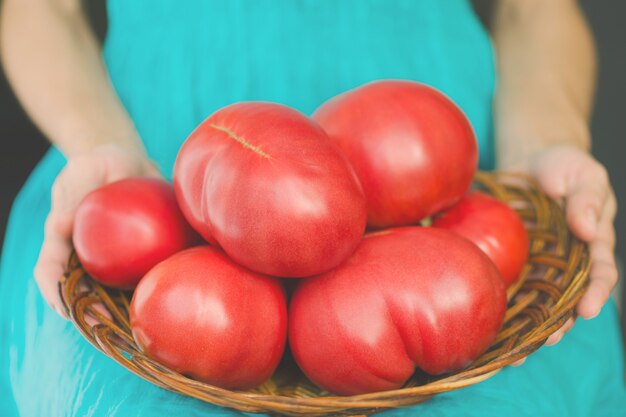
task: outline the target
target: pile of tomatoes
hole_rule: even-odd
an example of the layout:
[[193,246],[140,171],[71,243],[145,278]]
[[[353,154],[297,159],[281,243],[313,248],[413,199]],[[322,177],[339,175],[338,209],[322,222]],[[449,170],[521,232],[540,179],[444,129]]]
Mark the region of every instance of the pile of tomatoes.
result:
[[123,180],[93,191],[81,204],[75,218],[74,247],[86,271],[105,285],[134,291],[129,315],[135,341],[148,355],[176,371],[211,384],[230,389],[247,389],[261,384],[273,374],[288,345],[299,367],[313,382],[334,393],[345,395],[400,388],[417,368],[435,375],[463,368],[488,348],[501,326],[506,306],[505,288],[515,280],[528,257],[528,237],[523,223],[510,207],[482,193],[468,191],[477,165],[478,154],[475,136],[467,118],[452,101],[434,88],[410,81],[379,81],[348,91],[321,105],[311,118],[283,105],[259,102],[237,103],[219,110],[199,125],[182,146],[176,161],[173,186],[162,180],[139,178]]

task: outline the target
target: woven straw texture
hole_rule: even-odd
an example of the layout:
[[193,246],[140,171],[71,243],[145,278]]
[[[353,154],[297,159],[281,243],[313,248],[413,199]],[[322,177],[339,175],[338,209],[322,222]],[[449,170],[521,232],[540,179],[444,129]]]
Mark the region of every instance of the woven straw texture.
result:
[[[334,396],[318,388],[305,378],[291,359],[286,356],[273,377],[261,386],[251,391],[229,391],[190,379],[164,367],[142,353],[132,338],[128,315],[131,293],[103,288],[86,274],[75,255],[71,257],[66,274],[61,280],[59,289],[71,320],[87,340],[107,355],[141,377],[161,387],[219,405],[247,412],[261,412],[277,415],[303,416],[362,415],[424,402],[436,394],[465,387],[489,378],[505,366],[530,354],[539,348],[551,334],[562,326],[573,315],[574,308],[584,291],[588,282],[590,260],[587,246],[572,235],[568,229],[562,208],[543,194],[536,184],[528,177],[504,173],[477,173],[473,186],[507,203],[517,211],[526,223],[530,237],[530,257],[518,280],[508,290],[509,301],[504,324],[489,350],[460,372],[433,377],[417,372],[402,389],[345,397]],[[110,318],[94,307],[99,303],[108,311]]]

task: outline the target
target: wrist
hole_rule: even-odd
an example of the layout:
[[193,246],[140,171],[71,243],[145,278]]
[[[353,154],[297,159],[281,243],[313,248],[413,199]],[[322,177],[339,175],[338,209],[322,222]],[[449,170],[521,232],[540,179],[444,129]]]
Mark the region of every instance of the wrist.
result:
[[529,133],[514,135],[498,136],[496,145],[497,151],[497,159],[496,164],[499,169],[506,169],[519,165],[525,161],[532,159],[534,155],[547,150],[555,148],[572,148],[589,153],[591,149],[591,135],[587,123],[571,124],[560,132]]
[[562,142],[555,142],[544,146],[535,150],[535,151],[515,159],[512,158],[507,164],[498,164],[497,168],[504,171],[512,171],[527,172],[531,171],[538,161],[542,160],[547,156],[569,154],[567,155],[582,154],[590,155],[589,150],[576,143],[564,141]]
[[94,168],[101,169],[104,183],[110,182],[130,176],[153,177],[162,177],[159,166],[152,160],[148,156],[143,147],[138,147],[127,142],[110,142],[98,144],[83,151],[73,153],[67,157],[67,164],[83,166],[87,169]]
[[60,149],[67,159],[76,157],[98,151],[101,149],[113,148],[132,153],[140,157],[148,159],[147,152],[141,140],[136,132],[130,132],[126,134],[113,136],[111,135],[81,135],[79,139],[73,141],[67,146],[60,146]]

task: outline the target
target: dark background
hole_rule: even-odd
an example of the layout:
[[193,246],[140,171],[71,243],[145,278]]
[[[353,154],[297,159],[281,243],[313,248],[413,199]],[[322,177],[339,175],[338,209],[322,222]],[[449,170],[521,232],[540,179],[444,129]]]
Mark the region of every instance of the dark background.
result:
[[[581,2],[595,35],[600,63],[598,89],[592,125],[593,141],[593,153],[609,170],[620,206],[626,208],[626,140],[623,125],[626,120],[626,107],[623,101],[626,96],[626,21],[626,2],[619,0],[594,1],[586,0]],[[4,236],[4,230],[11,203],[19,189],[48,146],[47,142],[30,122],[18,104],[2,74],[0,80],[0,140],[2,140],[2,150],[0,156],[0,236]],[[95,28],[100,37],[104,36],[106,29],[105,1],[101,0],[85,2]],[[626,259],[626,246],[622,240],[626,235],[626,216],[622,211],[618,216],[616,224],[618,243],[617,252],[622,260]],[[492,0],[475,0],[474,4],[482,20],[488,25]]]

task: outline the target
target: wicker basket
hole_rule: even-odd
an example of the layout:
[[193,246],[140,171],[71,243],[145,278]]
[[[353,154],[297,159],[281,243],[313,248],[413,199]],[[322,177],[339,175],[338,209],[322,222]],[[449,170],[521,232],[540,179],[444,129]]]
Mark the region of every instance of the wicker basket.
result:
[[[195,381],[168,369],[143,354],[133,340],[129,324],[128,311],[131,294],[102,287],[88,276],[81,267],[75,255],[71,256],[68,271],[60,283],[61,294],[72,321],[84,336],[97,348],[139,376],[161,387],[215,404],[247,412],[261,412],[291,416],[360,415],[424,402],[436,394],[468,386],[489,378],[505,366],[526,356],[538,349],[552,333],[573,316],[574,307],[584,292],[588,280],[590,261],[587,246],[570,234],[561,208],[543,194],[532,180],[518,175],[499,173],[495,174],[477,173],[474,186],[508,203],[518,212],[527,224],[531,240],[530,257],[521,274],[520,278],[508,291],[509,302],[503,326],[491,348],[464,370],[456,373],[433,377],[417,372],[402,389],[347,397],[334,396],[311,384],[287,355],[272,378],[261,386],[251,391],[230,391]],[[110,314],[111,320],[94,308],[100,302]]]

